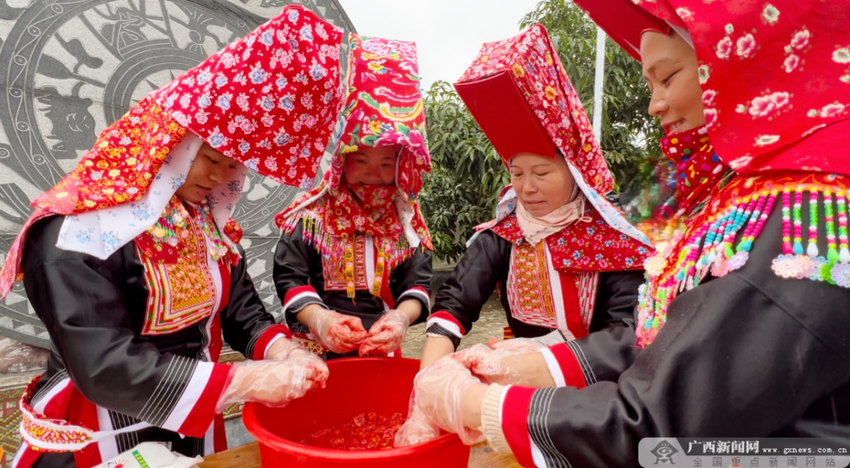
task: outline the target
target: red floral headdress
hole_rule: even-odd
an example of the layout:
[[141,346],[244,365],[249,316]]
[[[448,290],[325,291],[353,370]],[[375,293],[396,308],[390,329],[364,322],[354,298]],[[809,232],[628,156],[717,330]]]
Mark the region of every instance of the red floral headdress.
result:
[[[850,15],[846,2],[795,2],[784,0],[766,2],[699,2],[695,0],[637,0],[635,5],[626,0],[574,0],[619,43],[639,44],[641,31],[611,29],[611,17],[624,16],[623,21],[646,21],[647,15],[667,23],[694,47],[699,64],[699,77],[706,120],[705,128],[667,136],[662,142],[668,155],[681,138],[696,137],[714,146],[718,157],[740,175],[721,188],[715,180],[706,208],[689,218],[683,236],[647,262],[648,284],[641,288],[638,310],[637,345],[643,347],[651,343],[666,322],[668,305],[682,292],[699,286],[709,272],[716,278],[747,266],[749,253],[776,204],[782,203],[783,231],[782,251],[769,265],[777,276],[788,279],[822,281],[850,289],[850,253],[845,234],[836,235],[832,207],[838,206],[840,223],[846,209],[850,160],[837,152],[850,138],[850,45],[845,31]],[[809,200],[810,224],[805,242],[801,227],[805,200]],[[823,226],[817,222],[821,199],[828,217]],[[827,235],[827,252],[818,248],[819,232]],[[792,217],[796,232],[792,238]]]
[[[422,173],[430,171],[430,156],[428,151],[424,107],[419,83],[417,53],[414,43],[351,34],[348,77],[347,98],[339,121],[340,135],[330,167],[320,185],[305,194],[276,217],[276,224],[285,231],[292,231],[301,219],[310,222],[310,229],[304,232],[324,254],[334,259],[330,264],[342,264],[345,253],[350,252],[356,232],[372,235],[379,248],[379,263],[385,260],[391,269],[409,257],[415,248],[432,249],[430,236],[415,199],[422,186]],[[359,149],[399,146],[396,170],[396,187],[349,187],[342,181],[345,155]],[[348,294],[353,296],[354,290],[349,287]]]
[[[776,170],[799,170],[836,174],[850,174],[850,159],[836,155],[835,150],[844,146],[850,132],[850,44],[847,40],[846,26],[850,20],[850,10],[844,2],[813,2],[780,0],[769,2],[716,2],[709,4],[693,0],[575,0],[578,5],[619,44],[640,44],[640,35],[645,30],[667,24],[688,34],[697,54],[708,133],[718,155],[738,173],[745,174]],[[632,47],[623,47],[638,59],[640,54]],[[625,24],[635,25],[630,28],[618,28]]]

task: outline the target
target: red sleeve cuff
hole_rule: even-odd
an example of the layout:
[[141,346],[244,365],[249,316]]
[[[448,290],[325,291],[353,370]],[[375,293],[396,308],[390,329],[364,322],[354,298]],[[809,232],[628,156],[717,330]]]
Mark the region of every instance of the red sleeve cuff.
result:
[[507,442],[520,465],[527,467],[535,467],[532,454],[530,436],[528,430],[528,417],[531,400],[535,390],[527,387],[511,386],[506,389],[501,409],[501,426]]
[[580,365],[574,353],[566,343],[559,343],[548,348],[556,359],[562,373],[566,385],[580,389],[586,387],[587,383]]
[[213,368],[199,396],[193,406],[184,419],[177,432],[184,435],[198,438],[203,437],[211,425],[216,414],[216,409],[218,402],[228,383],[230,373],[233,369],[230,365],[218,364],[212,364]]
[[466,333],[465,329],[456,318],[446,311],[438,311],[430,315],[428,322],[429,327],[433,323],[439,324],[448,330],[456,333],[462,338]]
[[304,285],[290,289],[285,295],[283,300],[283,304],[284,308],[285,308],[292,303],[298,300],[306,298],[316,298],[321,299],[318,294],[316,290],[312,286],[308,285]]
[[254,360],[260,360],[265,359],[266,348],[273,339],[279,335],[282,335],[286,338],[291,338],[291,334],[290,330],[287,326],[280,324],[269,326],[265,331],[263,331],[253,348],[251,359]]

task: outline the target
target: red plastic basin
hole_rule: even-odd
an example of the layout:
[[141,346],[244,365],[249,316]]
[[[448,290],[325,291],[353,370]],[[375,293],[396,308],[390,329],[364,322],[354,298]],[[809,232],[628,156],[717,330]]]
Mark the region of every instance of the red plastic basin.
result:
[[243,420],[247,429],[259,442],[261,460],[263,467],[283,467],[336,468],[342,465],[356,465],[380,468],[396,467],[415,468],[467,468],[471,448],[464,446],[456,434],[448,434],[426,443],[406,447],[384,450],[347,451],[306,446],[299,443],[320,430],[343,424],[359,414],[371,411],[387,415],[398,412],[407,415],[410,395],[419,365],[418,360],[391,358],[350,358],[328,361],[329,377],[326,389],[312,392],[282,408],[270,408],[260,404],[246,403],[243,413]]

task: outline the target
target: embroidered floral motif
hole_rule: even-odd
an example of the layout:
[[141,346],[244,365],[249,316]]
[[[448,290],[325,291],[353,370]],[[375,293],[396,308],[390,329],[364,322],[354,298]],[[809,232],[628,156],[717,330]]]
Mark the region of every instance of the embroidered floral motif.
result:
[[[554,267],[557,271],[566,272],[599,271],[619,271],[640,269],[652,250],[636,240],[621,233],[607,224],[593,207],[587,206],[583,217],[589,221],[579,221],[558,232],[547,237],[543,242],[547,243]],[[511,214],[491,228],[493,232],[516,246],[523,243],[524,236],[517,221],[515,214]]]
[[558,328],[554,300],[551,289],[551,281],[546,260],[545,243],[541,242],[535,248],[525,241],[511,250],[511,261],[507,285],[507,293],[512,315],[517,319],[528,324],[555,329]]
[[43,375],[38,375],[26,387],[19,403],[19,407],[22,417],[20,430],[22,438],[31,445],[32,449],[37,451],[58,453],[81,450],[93,440],[94,431],[84,426],[71,424],[63,420],[49,418],[36,412],[31,406],[32,399],[35,388]]
[[187,132],[149,97],[141,101],[127,114],[102,133],[91,151],[85,155],[77,166],[54,187],[37,198],[33,203],[37,208],[63,214],[79,213],[113,207],[123,203],[137,201],[144,194],[171,150]]
[[171,247],[169,244],[150,240],[157,234],[149,231],[134,240],[141,262],[145,269],[145,279],[148,291],[148,299],[143,327],[141,331],[141,335],[157,335],[173,333],[184,329],[210,316],[215,306],[217,290],[211,273],[205,234],[195,218],[183,209],[183,226],[179,230],[179,248],[175,248],[176,257],[173,262],[157,260],[160,253],[155,247]]
[[[157,261],[162,261],[168,263],[176,263],[180,257],[179,252],[184,241],[193,234],[190,217],[212,245],[210,255],[216,262],[229,252],[233,265],[239,261],[239,254],[235,247],[231,248],[223,239],[212,217],[211,210],[207,201],[202,202],[198,209],[193,209],[191,214],[177,197],[173,197],[156,223],[147,229],[146,233],[136,239],[136,244],[146,256]],[[241,238],[241,227],[230,219],[228,224],[232,233],[238,232]]]

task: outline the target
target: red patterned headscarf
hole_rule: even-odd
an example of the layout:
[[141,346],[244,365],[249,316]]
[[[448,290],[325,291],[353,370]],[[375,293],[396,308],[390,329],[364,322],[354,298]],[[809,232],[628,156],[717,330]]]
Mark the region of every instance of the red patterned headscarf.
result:
[[[484,44],[477,57],[455,85],[459,94],[507,166],[514,155],[525,152],[551,157],[564,157],[576,184],[589,202],[580,222],[564,227],[560,232],[546,237],[549,248],[558,269],[565,271],[608,271],[638,269],[650,251],[646,236],[627,222],[620,211],[603,197],[613,186],[613,180],[592,130],[591,124],[543,25],[538,24],[509,39]],[[492,229],[500,236],[512,242],[520,241],[523,237],[514,213],[518,201],[512,190],[507,190],[502,196],[495,219],[483,225],[478,229]]]
[[[6,296],[20,272],[21,252],[28,229],[38,220],[53,215],[69,215],[104,210],[137,202],[144,196],[175,148],[190,131],[219,151],[267,177],[296,186],[314,178],[318,167],[310,156],[321,153],[331,132],[342,100],[338,62],[342,31],[322,20],[308,9],[298,6],[287,6],[280,15],[212,56],[165,87],[155,91],[137,104],[123,117],[103,131],[94,147],[64,179],[33,202],[35,210],[12,245],[0,276],[0,297]],[[239,231],[234,222],[231,227],[221,227],[227,232]],[[158,213],[149,219],[148,227],[157,221]],[[182,181],[175,180],[172,188],[176,191]]]
[[[424,107],[419,82],[416,48],[414,43],[351,34],[347,94],[344,110],[340,116],[338,144],[329,168],[319,185],[305,194],[276,217],[277,227],[292,233],[300,220],[306,220],[305,234],[323,254],[331,258],[331,265],[343,264],[343,256],[350,252],[356,233],[372,235],[379,250],[378,264],[385,263],[391,269],[409,257],[416,248],[432,249],[430,236],[415,198],[422,187],[422,173],[430,171],[431,160],[428,150]],[[343,171],[346,154],[365,148],[375,148],[393,146],[400,148],[396,165],[395,187],[350,187],[344,182]],[[354,290],[349,288],[348,295],[353,296]]]
[[[750,252],[775,204],[782,203],[784,230],[780,254],[771,261],[770,268],[781,278],[827,282],[844,288],[850,287],[850,252],[845,241],[837,242],[832,219],[819,228],[817,216],[821,199],[828,214],[835,194],[838,206],[846,205],[847,177],[850,173],[850,161],[840,151],[850,139],[850,46],[846,30],[850,14],[847,2],[777,0],[766,2],[745,1],[708,3],[692,0],[574,0],[620,44],[640,44],[641,27],[621,29],[611,27],[614,23],[667,24],[696,49],[706,124],[704,129],[720,160],[743,177],[734,177],[724,188],[715,182],[705,208],[688,219],[682,236],[647,262],[648,283],[641,288],[638,309],[637,346],[650,345],[667,321],[667,309],[680,293],[699,286],[708,274],[720,278],[747,265]],[[696,137],[702,142],[704,135],[683,132],[667,136],[662,142],[668,155],[682,137]],[[803,241],[801,212],[805,211],[803,192],[812,216],[805,248]],[[827,232],[827,253],[818,249],[819,233]],[[626,49],[639,60],[639,51]],[[796,232],[791,237],[793,215]]]
[[[836,149],[845,147],[850,129],[850,45],[847,41],[846,25],[850,22],[850,10],[846,2],[819,2],[779,0],[768,2],[715,2],[710,4],[694,0],[575,0],[589,16],[620,44],[640,44],[640,32],[667,24],[689,38],[696,51],[708,132],[718,156],[737,172],[745,175],[772,170],[799,170],[832,174],[850,174],[850,159],[836,153]],[[618,17],[621,23],[644,25],[625,29],[612,28]],[[637,58],[634,48],[627,48]]]

